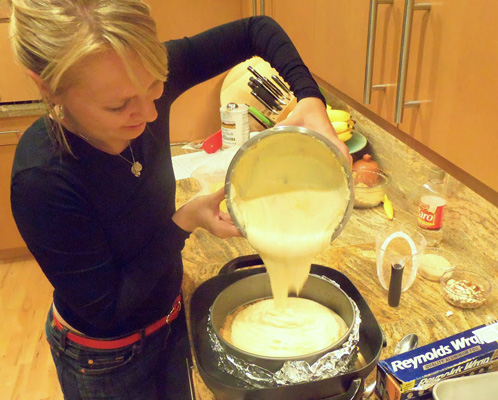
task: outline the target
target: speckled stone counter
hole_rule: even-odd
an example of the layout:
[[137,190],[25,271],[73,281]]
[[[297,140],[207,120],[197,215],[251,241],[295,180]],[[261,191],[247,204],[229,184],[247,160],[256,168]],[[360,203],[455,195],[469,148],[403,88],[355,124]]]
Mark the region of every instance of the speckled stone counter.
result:
[[[315,263],[333,268],[345,274],[354,284],[366,300],[386,335],[387,346],[382,353],[382,359],[392,355],[396,343],[405,335],[412,332],[419,336],[420,346],[498,318],[498,272],[497,255],[498,241],[496,234],[498,215],[496,208],[454,182],[450,182],[452,199],[449,203],[443,246],[457,255],[463,264],[469,264],[487,273],[494,285],[492,296],[486,304],[475,310],[464,310],[452,306],[443,299],[439,283],[426,280],[419,275],[412,286],[402,294],[400,305],[394,309],[387,304],[387,291],[381,287],[376,274],[375,236],[378,231],[391,223],[384,214],[382,206],[369,209],[355,209],[343,232],[325,251],[316,258]],[[202,282],[216,275],[224,264],[238,256],[255,253],[244,238],[222,240],[201,229],[191,235],[183,252],[185,270],[183,287],[187,309],[191,295]],[[383,168],[388,164],[394,181],[389,193],[395,208],[395,219],[414,224],[416,212],[415,198],[409,189],[420,181],[420,169],[426,168],[409,150],[401,148],[403,155],[403,170],[409,172],[404,174],[395,166],[396,158],[391,149],[379,153],[377,159]],[[177,202],[180,207],[200,190],[196,181],[190,178],[177,182]],[[214,398],[194,368],[194,381],[197,400],[206,400]],[[173,154],[183,152],[179,146],[173,146]],[[375,378],[375,371],[367,378],[367,383]],[[367,125],[366,121],[359,124]]]

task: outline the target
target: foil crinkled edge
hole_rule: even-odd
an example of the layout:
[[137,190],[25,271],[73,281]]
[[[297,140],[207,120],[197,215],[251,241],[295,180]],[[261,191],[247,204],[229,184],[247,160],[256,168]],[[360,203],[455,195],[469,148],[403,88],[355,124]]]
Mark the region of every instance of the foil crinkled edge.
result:
[[[225,351],[214,330],[208,315],[207,329],[210,343],[213,350],[216,354],[218,367],[224,372],[234,376],[247,385],[246,388],[263,388],[302,383],[330,378],[351,371],[354,367],[357,356],[357,347],[359,340],[359,332],[361,321],[361,317],[359,309],[355,302],[346,294],[353,305],[356,316],[350,335],[340,348],[325,354],[311,365],[305,361],[286,361],[280,370],[272,372],[255,364],[250,363]],[[310,274],[325,280],[339,288],[339,284],[325,276]]]

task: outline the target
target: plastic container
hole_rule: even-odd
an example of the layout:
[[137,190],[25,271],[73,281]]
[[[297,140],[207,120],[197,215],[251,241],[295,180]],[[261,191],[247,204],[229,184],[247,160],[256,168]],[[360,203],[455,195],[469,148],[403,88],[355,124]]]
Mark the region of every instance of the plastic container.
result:
[[434,281],[439,281],[442,275],[447,271],[452,269],[457,263],[457,258],[449,251],[439,247],[426,247],[420,261],[419,271],[420,275],[429,280]]
[[446,272],[441,276],[440,281],[442,287],[443,295],[446,301],[455,306],[460,308],[469,309],[476,308],[485,303],[491,294],[492,288],[489,277],[461,266],[457,266],[451,270]]
[[459,377],[454,378],[441,381],[434,386],[433,393],[434,400],[457,400],[480,399],[496,399],[498,391],[498,371],[487,372],[476,375]]
[[444,213],[446,204],[445,195],[445,172],[439,169],[431,170],[430,178],[422,187],[420,191],[418,222],[419,231],[425,236],[427,242],[427,246],[438,246],[442,239],[443,233],[443,227]]

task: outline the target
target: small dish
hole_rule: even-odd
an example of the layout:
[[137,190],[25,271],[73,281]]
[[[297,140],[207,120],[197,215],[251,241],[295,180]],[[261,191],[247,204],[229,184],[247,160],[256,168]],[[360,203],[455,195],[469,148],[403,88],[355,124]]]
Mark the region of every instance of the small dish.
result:
[[352,154],[356,153],[360,151],[364,148],[365,148],[367,144],[367,140],[364,135],[358,132],[353,130],[351,138],[345,142],[349,150],[349,153]]
[[390,176],[386,172],[380,171],[377,172],[373,171],[369,171],[369,175],[374,175],[378,177],[377,184],[370,186],[366,185],[363,181],[359,181],[355,179],[356,173],[353,171],[353,178],[355,183],[354,188],[354,194],[355,198],[354,203],[354,208],[368,208],[375,207],[383,201],[386,189],[386,188],[390,182]]
[[451,252],[443,248],[437,247],[426,247],[424,253],[421,258],[419,269],[420,274],[425,278],[432,281],[439,281],[442,275],[447,271],[452,269],[457,264],[456,257]]
[[441,275],[440,281],[444,297],[447,302],[457,307],[469,309],[478,307],[485,303],[489,297],[492,289],[489,278],[480,273],[473,271],[461,266],[457,266]]

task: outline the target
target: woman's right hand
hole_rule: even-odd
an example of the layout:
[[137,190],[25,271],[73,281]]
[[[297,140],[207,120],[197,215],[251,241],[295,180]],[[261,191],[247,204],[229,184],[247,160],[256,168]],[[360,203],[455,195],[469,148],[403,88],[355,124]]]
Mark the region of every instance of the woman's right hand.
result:
[[200,227],[206,229],[211,233],[223,239],[230,237],[241,237],[242,235],[233,222],[228,214],[220,210],[220,204],[224,198],[224,190],[223,188],[212,194],[196,197],[177,210],[172,219],[179,227],[186,231],[191,232]]

